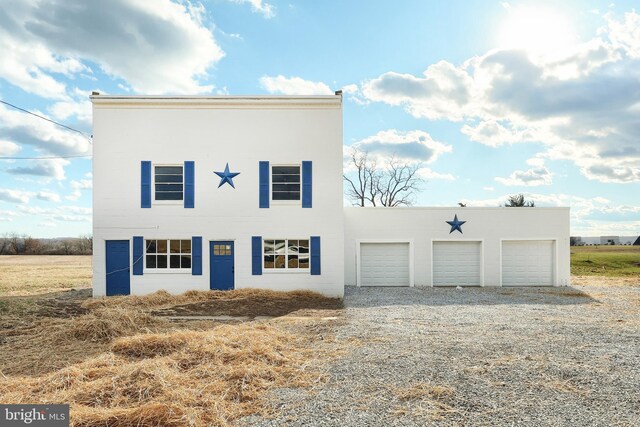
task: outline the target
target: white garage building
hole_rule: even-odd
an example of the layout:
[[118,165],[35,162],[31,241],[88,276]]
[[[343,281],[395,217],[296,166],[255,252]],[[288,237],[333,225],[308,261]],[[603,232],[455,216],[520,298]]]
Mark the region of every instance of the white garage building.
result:
[[343,162],[342,96],[258,96],[166,97],[94,95],[93,232],[94,240],[93,295],[146,294],[162,289],[176,294],[189,290],[257,288],[280,290],[307,289],[342,297],[345,285],[370,286],[564,286],[569,284],[569,209],[561,208],[356,208],[343,206],[342,166]]

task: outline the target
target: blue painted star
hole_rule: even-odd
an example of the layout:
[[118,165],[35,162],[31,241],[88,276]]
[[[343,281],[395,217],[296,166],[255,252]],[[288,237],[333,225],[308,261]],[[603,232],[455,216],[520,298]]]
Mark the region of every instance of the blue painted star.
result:
[[234,184],[232,180],[235,177],[241,173],[231,173],[229,170],[229,166],[227,162],[224,172],[213,172],[221,178],[218,188],[219,188],[226,183],[227,183],[232,186],[231,187],[235,188]]
[[454,231],[458,231],[462,234],[461,226],[465,223],[467,222],[465,221],[459,221],[456,214],[453,221],[446,221],[451,227],[450,234]]

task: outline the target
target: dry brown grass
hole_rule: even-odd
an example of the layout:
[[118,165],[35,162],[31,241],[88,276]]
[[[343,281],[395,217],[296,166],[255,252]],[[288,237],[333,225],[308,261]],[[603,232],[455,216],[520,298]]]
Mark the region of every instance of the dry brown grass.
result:
[[[29,301],[29,310],[0,310],[0,401],[13,403],[40,402],[71,403],[72,424],[76,426],[129,426],[152,425],[172,426],[226,425],[243,416],[251,414],[267,415],[266,392],[273,387],[305,387],[323,380],[322,374],[308,367],[316,360],[325,360],[339,353],[331,336],[331,322],[321,321],[254,322],[230,325],[203,321],[171,322],[154,315],[154,311],[199,304],[219,309],[240,306],[263,308],[278,305],[290,312],[301,306],[333,306],[337,302],[312,292],[278,292],[255,290],[240,290],[228,292],[190,292],[176,296],[161,292],[143,297],[123,297],[88,300],[60,296],[32,297],[10,297],[0,300],[11,306],[17,301]],[[315,338],[319,333],[331,347],[331,352],[319,350]]]
[[394,408],[393,413],[397,415],[405,415],[410,414],[414,416],[422,416],[426,415],[430,420],[441,420],[457,410],[450,404],[455,392],[451,387],[435,385],[427,382],[418,382],[407,387],[399,388],[397,387],[391,388],[392,393],[401,401],[406,402],[414,401],[421,404],[409,406],[399,405]]
[[91,286],[92,271],[91,264],[92,256],[52,256],[30,255],[22,256],[2,255],[0,259],[0,296],[32,295]]
[[49,374],[33,378],[23,377],[6,378],[0,381],[0,400],[13,403],[40,402],[66,402],[71,404],[71,419],[75,426],[127,426],[150,425],[178,426],[193,425],[225,425],[242,416],[258,413],[266,414],[264,404],[265,392],[275,386],[304,387],[322,380],[321,375],[301,368],[309,361],[310,355],[300,337],[278,328],[263,324],[223,325],[207,331],[179,331],[162,334],[149,334],[118,338],[112,345],[110,350],[96,357]]

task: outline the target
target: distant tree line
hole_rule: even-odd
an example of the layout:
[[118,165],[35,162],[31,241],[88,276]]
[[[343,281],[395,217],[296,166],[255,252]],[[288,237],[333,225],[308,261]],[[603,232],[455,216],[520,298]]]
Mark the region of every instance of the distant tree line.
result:
[[0,237],[0,255],[92,255],[92,235],[85,235],[75,238],[40,239],[32,237],[28,235],[15,233],[6,233]]

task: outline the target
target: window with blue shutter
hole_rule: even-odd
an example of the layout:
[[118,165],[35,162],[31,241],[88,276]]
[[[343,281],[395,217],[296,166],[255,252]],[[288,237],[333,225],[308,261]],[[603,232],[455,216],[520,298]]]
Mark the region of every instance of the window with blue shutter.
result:
[[142,161],[141,164],[141,208],[151,208],[151,161]]
[[193,236],[192,239],[191,249],[192,257],[192,275],[202,275],[202,236]]
[[321,275],[321,251],[320,236],[311,236],[310,241],[311,265],[311,269],[310,274],[313,275]]
[[185,161],[184,164],[184,208],[194,208],[194,161]]
[[144,240],[142,236],[134,236],[133,239],[133,275],[143,275],[144,261]]
[[269,180],[270,170],[268,161],[259,161],[259,208],[269,208]]
[[252,275],[262,275],[262,236],[252,236]]
[[312,208],[312,161],[303,161],[302,164],[302,208]]

